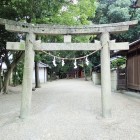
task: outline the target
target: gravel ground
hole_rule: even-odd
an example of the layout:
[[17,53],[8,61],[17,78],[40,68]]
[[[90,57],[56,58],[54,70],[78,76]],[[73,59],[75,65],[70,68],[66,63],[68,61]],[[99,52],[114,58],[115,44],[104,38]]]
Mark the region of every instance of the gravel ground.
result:
[[79,79],[73,79],[69,80],[61,80],[50,82],[41,86],[43,87],[33,92],[32,103],[31,117],[27,120],[20,120],[18,116],[19,116],[20,104],[20,94],[21,89],[20,87],[12,88],[10,94],[0,96],[0,140],[140,140],[140,99],[128,96],[123,94],[117,93],[112,93],[112,119],[103,119],[101,116],[101,91],[100,86],[94,86],[91,81],[86,81]]

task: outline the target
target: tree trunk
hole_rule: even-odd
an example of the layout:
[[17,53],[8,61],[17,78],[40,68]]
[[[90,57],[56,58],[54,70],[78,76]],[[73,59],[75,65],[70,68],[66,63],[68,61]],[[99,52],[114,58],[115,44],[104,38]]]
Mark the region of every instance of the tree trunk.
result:
[[86,70],[84,65],[83,69],[84,67],[84,73],[85,81],[87,81]]
[[9,81],[11,74],[13,70],[13,68],[9,68],[7,72],[5,73],[5,77],[3,87],[3,92],[4,94],[8,94],[8,89]]
[[35,88],[40,88],[41,87],[40,84],[39,73],[39,69],[38,62],[35,62]]
[[90,78],[92,82],[92,67],[90,67]]
[[2,79],[1,75],[2,71],[2,67],[0,65],[0,93],[2,89]]
[[16,66],[13,70],[13,77],[12,75],[13,81],[13,86],[16,86],[17,84],[17,79],[15,78],[16,76]]
[[83,66],[84,74],[85,81],[87,81],[86,71],[84,61],[82,61]]
[[24,52],[20,53],[19,54],[13,62],[9,65],[7,65],[7,71],[4,75],[4,81],[2,91],[5,95],[6,94],[8,93],[8,89],[9,81],[11,74],[13,70],[16,66],[19,61],[24,57]]

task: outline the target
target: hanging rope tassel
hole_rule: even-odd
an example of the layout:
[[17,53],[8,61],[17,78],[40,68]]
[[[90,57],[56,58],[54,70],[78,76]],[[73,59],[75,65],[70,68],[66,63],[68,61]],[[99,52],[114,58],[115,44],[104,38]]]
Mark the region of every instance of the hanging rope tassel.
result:
[[65,64],[65,63],[63,59],[62,62],[62,68]]
[[89,65],[89,61],[87,57],[86,58],[86,63],[85,61],[86,65]]
[[74,65],[74,69],[78,68],[77,67],[77,62],[75,58]]
[[56,67],[57,66],[55,56],[53,60],[54,61],[52,61],[54,66]]

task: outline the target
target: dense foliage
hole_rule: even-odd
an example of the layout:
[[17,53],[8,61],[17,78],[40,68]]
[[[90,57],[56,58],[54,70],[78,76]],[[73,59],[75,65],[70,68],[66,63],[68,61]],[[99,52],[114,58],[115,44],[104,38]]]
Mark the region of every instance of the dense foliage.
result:
[[[19,21],[37,23],[57,24],[70,25],[70,26],[75,25],[96,24],[111,23],[127,21],[136,19],[140,21],[140,9],[130,9],[130,0],[97,0],[95,3],[95,0],[78,0],[77,2],[73,0],[39,0],[41,1],[35,0],[1,0],[0,9],[0,18],[5,18],[14,20]],[[6,64],[8,69],[4,76],[4,81],[7,81],[10,73],[14,70],[14,74],[20,73],[19,75],[23,74],[20,68],[17,68],[24,64],[17,64],[22,57],[23,57],[24,53],[19,51],[13,52],[6,50],[6,41],[19,41],[19,35],[14,33],[10,33],[4,30],[4,26],[0,26],[0,57]],[[73,61],[65,61],[66,64],[63,68],[61,65],[61,61],[57,60],[58,67],[53,67],[52,62],[53,58],[45,54],[40,52],[36,52],[36,56],[35,61],[42,61],[52,66],[52,71],[58,72],[63,74],[73,69]],[[111,35],[111,39],[115,39],[120,42],[125,41],[131,42],[139,39],[140,24],[139,24],[125,33]],[[71,51],[67,52],[63,51],[57,52],[51,52],[52,54],[63,57],[75,57],[84,56],[90,52],[83,52],[77,51],[79,52]],[[95,37],[97,40],[99,36],[72,36],[72,42],[94,42]],[[63,42],[63,36],[36,36],[44,42]],[[92,66],[97,66],[100,62],[100,51],[94,55],[89,57],[90,63],[89,68],[91,69]],[[85,68],[84,60],[79,60],[79,67]],[[13,55],[12,59],[9,59],[9,55]],[[18,80],[15,78],[19,76],[16,76],[15,75],[14,81]],[[7,82],[5,82],[5,89]],[[123,64],[118,62],[117,62],[119,64]],[[17,66],[16,70],[14,68]],[[19,79],[22,80],[22,78]],[[96,8],[96,13],[95,11]],[[1,71],[1,66],[0,69]],[[1,84],[1,79],[0,82]]]
[[[76,3],[75,5],[73,1],[59,0],[40,0],[42,1],[34,0],[3,0],[1,1],[0,10],[0,18],[12,19],[13,20],[26,22],[39,23],[57,24],[74,25],[89,24],[88,19],[93,17],[95,12],[94,0],[89,0],[85,1],[83,0],[79,0],[77,4]],[[3,92],[6,92],[9,77],[13,69],[17,71],[18,68],[15,69],[14,68],[19,65],[17,60],[20,60],[23,56],[23,52],[15,52],[7,51],[6,48],[6,42],[9,41],[18,41],[19,39],[18,34],[8,33],[10,32],[5,31],[4,27],[2,25],[0,28],[1,32],[0,36],[1,40],[1,43],[0,48],[1,46],[0,56],[2,59],[2,61],[6,62],[7,67],[8,69],[6,73],[5,71],[4,78],[4,82],[3,87],[5,88]],[[42,41],[50,42],[54,41],[55,42],[61,42],[63,41],[62,37],[58,36],[59,37],[41,36]],[[37,54],[36,61],[39,61],[44,60],[44,62],[49,63],[51,58],[47,57],[45,59],[43,54]],[[72,40],[75,40],[77,42],[83,41],[86,42],[89,40],[89,37],[76,37]],[[8,56],[12,54],[14,58],[10,60]],[[14,76],[14,81],[18,81],[15,79],[18,76]],[[69,54],[75,55],[75,53],[70,52]],[[54,54],[58,54],[60,52],[54,52]],[[62,51],[61,54],[63,55]],[[1,79],[0,82],[1,84]]]
[[[129,21],[134,20],[138,20],[139,22],[137,23],[139,24],[134,27],[129,29],[129,31],[123,33],[115,34],[111,34],[111,38],[112,40],[115,39],[117,43],[118,42],[130,42],[130,43],[138,39],[139,39],[140,35],[140,9],[134,9],[130,8],[131,2],[130,0],[99,0],[101,1],[97,1],[96,5],[97,7],[95,17],[93,20],[94,23],[99,24],[113,23]],[[116,67],[120,66],[126,62],[125,59],[125,58],[121,59],[115,60],[114,61],[111,66],[112,67]]]
[[[53,16],[47,17],[48,18],[38,19],[35,21],[38,23],[42,23],[57,24],[70,25],[68,26],[79,25],[91,24],[91,22],[89,19],[94,17],[95,11],[95,7],[94,0],[88,0],[86,1],[82,0],[78,0],[80,1],[76,4],[72,3],[69,3],[69,5],[64,4],[60,10]],[[41,53],[40,60],[44,62],[44,63],[48,63],[51,66],[53,71],[55,71],[55,73],[59,73],[61,75],[66,75],[66,73],[73,70],[74,64],[73,66],[73,61],[65,61],[66,65],[65,64],[63,68],[61,65],[61,60],[58,60],[57,58],[57,67],[54,67],[52,63],[53,59],[51,56],[51,59],[48,55],[42,54]],[[52,51],[54,52],[50,52],[54,55],[62,57],[72,58],[86,55],[89,52],[85,52],[67,51],[56,51],[58,52]],[[41,37],[43,42],[63,42],[63,36],[43,36]],[[93,37],[91,36],[73,36],[72,38],[72,42],[90,42],[90,39]],[[79,66],[81,62],[79,60],[78,62]],[[83,67],[83,66],[84,65],[80,66]],[[88,6],[88,10],[87,8]]]
[[[140,22],[140,13],[140,9],[134,9],[130,8],[131,2],[130,0],[99,0],[101,1],[96,3],[97,6],[95,18],[94,17],[93,22],[97,24],[112,23],[122,22],[126,21],[137,20]],[[125,41],[132,42],[138,39],[139,39],[140,33],[139,34],[140,28],[140,23],[138,24],[138,25],[133,28],[132,28],[128,31],[127,32],[115,35],[111,35],[112,40],[113,39],[117,39],[115,40],[121,42]]]

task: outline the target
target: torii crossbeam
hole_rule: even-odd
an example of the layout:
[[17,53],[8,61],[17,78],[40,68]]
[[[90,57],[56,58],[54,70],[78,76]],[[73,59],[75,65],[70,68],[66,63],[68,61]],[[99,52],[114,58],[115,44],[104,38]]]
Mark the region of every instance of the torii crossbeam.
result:
[[[0,19],[0,24],[5,25],[6,30],[13,32],[22,32],[27,33],[26,38],[26,42],[8,42],[7,45],[7,49],[12,50],[25,50],[25,51],[24,73],[23,78],[22,99],[20,115],[20,117],[24,119],[28,117],[30,112],[31,103],[32,89],[32,78],[34,59],[34,50],[89,50],[97,50],[101,49],[101,70],[102,102],[102,116],[106,118],[110,118],[111,116],[111,91],[110,70],[110,50],[122,50],[129,49],[129,47],[128,42],[116,43],[114,42],[116,41],[110,41],[110,33],[115,33],[127,31],[129,28],[129,26],[135,25],[139,22],[137,21],[131,21],[109,24],[94,25],[86,26],[72,26],[74,27],[58,25],[35,24],[30,24],[3,19]],[[100,43],[99,41],[95,41],[95,43],[71,43],[71,35],[83,35],[83,34],[87,35],[92,34],[100,34],[101,36]],[[64,43],[41,43],[41,41],[36,41],[36,34],[55,35],[63,35],[65,36],[64,41]]]
[[[87,51],[100,50],[102,47],[100,41],[95,43],[40,43],[41,41],[40,42],[36,41],[34,44],[34,50],[39,51],[41,50],[46,51],[70,51],[75,50],[82,51],[82,50],[84,51],[89,50]],[[21,50],[21,51],[25,50],[25,42],[23,41],[19,42],[7,42],[7,49],[10,50]],[[128,42],[120,43],[116,43],[111,41],[109,42],[110,50],[125,50],[129,49],[129,45]]]

